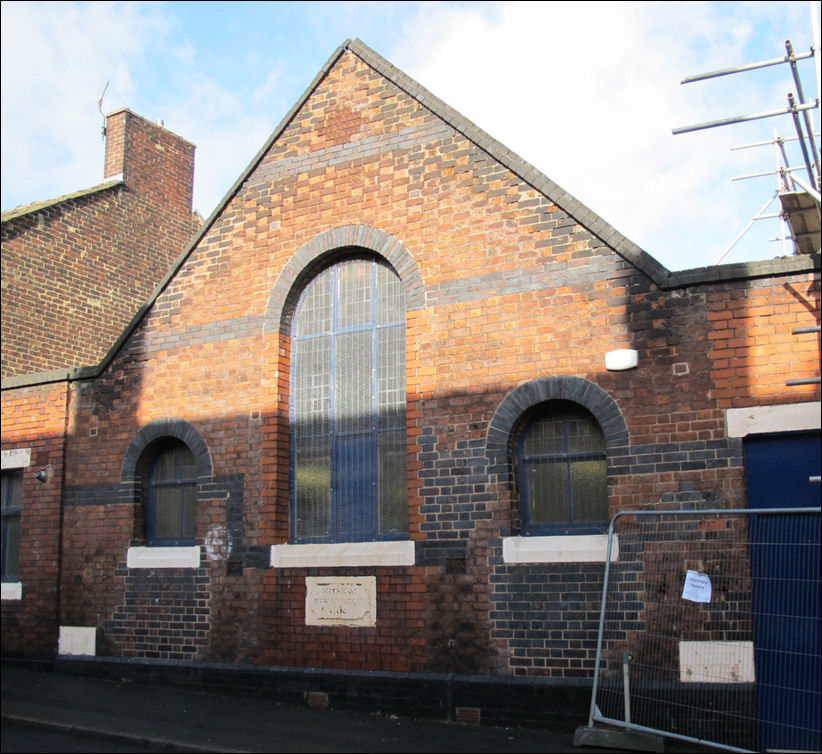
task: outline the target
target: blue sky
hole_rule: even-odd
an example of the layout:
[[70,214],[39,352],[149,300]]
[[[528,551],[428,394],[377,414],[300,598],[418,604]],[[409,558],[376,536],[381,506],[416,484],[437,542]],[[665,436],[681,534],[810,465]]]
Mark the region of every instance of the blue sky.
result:
[[[195,206],[204,217],[209,214],[339,44],[356,36],[551,178],[672,270],[713,264],[776,191],[774,176],[734,182],[731,177],[774,169],[772,147],[731,151],[731,147],[795,134],[789,116],[674,136],[672,128],[733,116],[782,108],[795,88],[786,65],[683,86],[678,82],[687,75],[784,56],[786,38],[800,52],[813,46],[812,9],[819,2],[508,2],[4,2],[2,11],[2,209],[54,197],[94,185],[102,179],[103,149],[98,101],[107,83],[103,112],[125,106],[196,143]],[[778,221],[759,221],[724,258],[728,262],[781,256]],[[818,97],[818,58],[799,63],[806,98]],[[795,146],[791,147],[791,165],[801,164]]]

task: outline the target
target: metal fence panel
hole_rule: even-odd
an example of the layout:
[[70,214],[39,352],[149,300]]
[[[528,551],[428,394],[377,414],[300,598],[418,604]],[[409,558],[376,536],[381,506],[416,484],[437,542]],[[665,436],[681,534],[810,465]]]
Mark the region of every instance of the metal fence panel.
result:
[[782,749],[820,752],[820,508],[687,511],[637,511],[618,514],[611,523],[610,542],[618,540],[618,559],[606,566],[597,665],[589,725],[603,722],[733,749],[757,751]]

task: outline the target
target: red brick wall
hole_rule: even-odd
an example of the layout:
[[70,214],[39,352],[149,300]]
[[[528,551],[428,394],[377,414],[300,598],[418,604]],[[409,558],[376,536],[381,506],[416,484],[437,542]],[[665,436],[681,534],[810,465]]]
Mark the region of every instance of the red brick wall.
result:
[[7,213],[2,223],[3,333],[2,377],[97,364],[178,257],[199,223],[191,211],[194,146],[125,109],[108,117],[106,177],[123,172],[125,184],[56,202],[24,214]]
[[[30,466],[23,470],[22,506],[20,524],[20,548],[19,579],[22,585],[22,600],[2,600],[3,655],[31,657],[51,657],[57,650],[57,623],[61,502],[61,484],[63,469],[66,396],[66,383],[55,384],[2,392],[2,450],[31,449]],[[33,474],[45,468],[48,476],[45,482],[38,481]]]
[[[501,541],[519,528],[518,500],[509,466],[489,458],[489,428],[511,392],[549,378],[566,378],[575,390],[600,389],[626,428],[624,443],[609,461],[610,509],[663,505],[741,505],[744,499],[741,444],[725,433],[724,408],[757,403],[759,383],[741,391],[716,352],[746,345],[719,345],[723,306],[761,290],[763,317],[735,324],[764,338],[771,307],[803,323],[820,307],[809,275],[663,289],[556,205],[357,58],[346,52],[239,189],[103,377],[77,388],[66,473],[72,539],[64,570],[66,616],[81,625],[97,625],[107,653],[132,654],[134,634],[123,634],[122,606],[129,600],[122,564],[128,542],[141,542],[140,514],[122,481],[124,461],[137,434],[155,421],[173,419],[195,429],[208,449],[211,472],[199,498],[197,539],[206,554],[201,569],[209,591],[210,636],[189,656],[217,661],[397,671],[426,670],[584,676],[590,673],[601,589],[601,565],[519,566],[502,563]],[[269,569],[268,548],[288,540],[289,474],[288,434],[290,347],[287,328],[296,276],[321,262],[333,230],[343,246],[401,247],[412,263],[398,266],[412,304],[406,321],[410,538],[418,545],[416,565],[408,568]],[[322,628],[305,626],[305,576],[376,575],[378,624],[372,628]],[[605,353],[620,347],[639,351],[639,368],[626,372],[606,372]],[[767,347],[797,349],[802,368],[811,367],[814,344],[780,336]],[[789,392],[774,380],[767,401],[819,400],[818,388]],[[757,351],[747,368],[763,372],[773,356]]]
[[811,384],[786,387],[786,380],[818,377],[820,360],[819,334],[793,334],[794,329],[819,325],[820,288],[818,275],[805,275],[773,285],[771,281],[754,281],[747,286],[721,286],[707,294],[711,309],[709,316],[711,331],[709,335],[712,376],[717,386],[714,397],[721,408],[741,407],[819,399],[819,386]]

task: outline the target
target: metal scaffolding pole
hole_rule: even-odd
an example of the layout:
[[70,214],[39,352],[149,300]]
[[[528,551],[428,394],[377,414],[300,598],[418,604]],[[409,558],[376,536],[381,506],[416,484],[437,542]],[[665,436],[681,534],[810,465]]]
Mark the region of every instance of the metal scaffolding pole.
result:
[[812,48],[808,53],[803,53],[796,55],[790,52],[788,56],[724,69],[692,76],[682,79],[681,84],[685,84],[745,71],[761,68],[813,57],[815,53]]
[[[810,143],[814,166],[816,172],[816,176],[812,176],[812,182],[815,186],[819,185],[815,182],[818,179],[820,167],[819,153],[816,146],[813,136],[814,130],[812,122],[808,111],[804,111],[803,116],[805,127]],[[806,100],[796,64],[793,54],[793,49],[790,40],[786,40],[785,44],[790,60],[790,64],[791,70],[796,87],[796,91],[800,104],[805,104]]]
[[760,119],[782,115],[813,109],[818,107],[818,102],[814,102],[778,110],[768,111],[749,115],[737,116],[710,122],[672,129],[672,134],[676,135],[688,132]]

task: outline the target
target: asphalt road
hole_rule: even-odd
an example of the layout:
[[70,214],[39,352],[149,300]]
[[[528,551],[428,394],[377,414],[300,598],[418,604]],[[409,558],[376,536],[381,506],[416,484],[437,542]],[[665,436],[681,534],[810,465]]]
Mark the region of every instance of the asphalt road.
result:
[[[112,745],[127,746],[116,751],[295,752],[467,752],[593,752],[606,750],[594,748],[574,749],[572,733],[535,729],[521,729],[455,724],[442,721],[327,709],[322,710],[282,703],[261,697],[252,697],[146,682],[119,681],[4,665],[2,675],[3,751],[115,751]],[[20,726],[33,727],[44,736],[35,748],[29,749]],[[70,736],[53,749],[55,739],[45,733]],[[79,737],[78,748],[69,748]],[[89,748],[102,742],[103,748]]]

